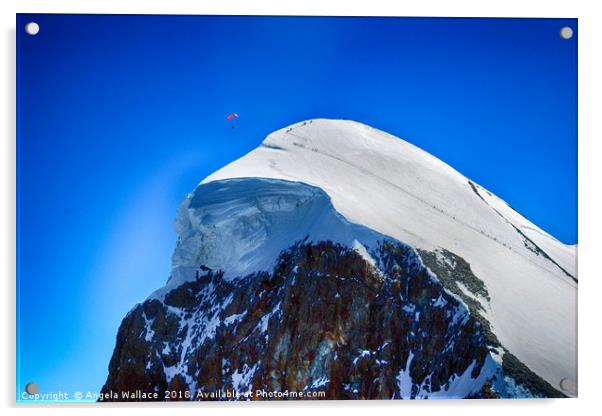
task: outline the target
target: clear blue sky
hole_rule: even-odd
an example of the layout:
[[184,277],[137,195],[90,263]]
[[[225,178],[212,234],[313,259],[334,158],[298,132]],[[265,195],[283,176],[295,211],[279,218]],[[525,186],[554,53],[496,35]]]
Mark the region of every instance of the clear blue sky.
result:
[[[167,280],[175,237],[172,224],[178,201],[209,173],[251,150],[271,131],[304,119],[321,117],[354,119],[400,136],[438,157],[498,195],[539,226],[566,243],[577,243],[577,39],[565,40],[558,35],[561,26],[570,25],[577,35],[576,19],[479,19],[138,16],[19,15],[17,19],[18,111],[18,389],[31,380],[39,383],[42,391],[99,390],[104,383],[118,325],[127,311]],[[27,21],[39,22],[39,35],[27,36],[22,30]],[[231,129],[224,117],[234,111],[240,115],[236,129]]]

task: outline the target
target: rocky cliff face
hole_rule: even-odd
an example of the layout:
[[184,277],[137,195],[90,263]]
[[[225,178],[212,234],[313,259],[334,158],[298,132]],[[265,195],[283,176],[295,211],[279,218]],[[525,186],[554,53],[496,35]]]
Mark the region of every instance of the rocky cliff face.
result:
[[[323,392],[325,399],[412,398],[433,395],[484,395],[495,371],[481,324],[471,316],[462,302],[444,290],[441,284],[426,268],[411,248],[384,240],[373,255],[378,261],[378,267],[371,265],[357,252],[341,245],[324,242],[317,244],[297,244],[282,254],[275,269],[270,273],[258,273],[228,282],[218,273],[205,269],[199,270],[200,277],[167,293],[164,300],[148,300],[134,309],[122,322],[104,391],[179,391],[175,398],[204,399],[203,393],[232,390],[240,394],[257,391],[298,393]],[[470,388],[458,388],[458,383],[471,380]]]
[[[168,292],[163,301],[151,299],[133,309],[122,322],[103,392],[158,392],[160,400],[273,399],[383,399],[493,397],[515,396],[517,382],[503,370],[485,329],[461,300],[448,291],[411,248],[395,242],[382,241],[371,255],[376,264],[371,264],[355,250],[328,242],[313,244],[299,243],[282,253],[272,273],[258,273],[231,281],[206,268],[199,268],[199,278]],[[523,396],[534,395],[526,386],[520,386]]]

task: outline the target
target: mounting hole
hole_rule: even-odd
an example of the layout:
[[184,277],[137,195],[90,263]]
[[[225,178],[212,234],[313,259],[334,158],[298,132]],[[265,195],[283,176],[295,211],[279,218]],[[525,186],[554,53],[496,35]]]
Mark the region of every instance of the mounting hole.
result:
[[33,36],[34,35],[38,34],[40,29],[39,25],[35,22],[30,22],[26,24],[25,29],[26,33]]
[[573,30],[571,27],[565,26],[566,27],[562,27],[560,31],[560,36],[564,39],[571,39],[573,36]]
[[560,386],[562,390],[572,396],[576,396],[577,394],[577,385],[576,381],[568,378],[565,378],[560,381]]
[[38,394],[39,392],[39,388],[38,384],[34,383],[29,383],[25,386],[25,390],[28,394],[33,395]]

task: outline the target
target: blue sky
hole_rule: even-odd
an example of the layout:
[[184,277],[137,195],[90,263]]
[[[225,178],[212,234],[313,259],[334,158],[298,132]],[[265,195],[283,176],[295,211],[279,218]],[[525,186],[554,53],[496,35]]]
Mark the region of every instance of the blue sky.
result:
[[[479,19],[163,16],[17,15],[18,115],[18,297],[17,381],[19,392],[28,381],[38,382],[42,391],[98,391],[104,382],[119,323],[127,311],[167,281],[175,238],[172,225],[178,201],[208,174],[256,147],[269,132],[307,118],[342,118],[360,121],[404,138],[436,156],[509,202],[516,210],[565,243],[577,243],[577,36],[567,41],[558,36],[563,25],[577,30],[576,19]],[[35,37],[24,34],[23,27],[28,21],[38,21],[41,30]],[[234,130],[224,118],[233,111],[241,115]]]

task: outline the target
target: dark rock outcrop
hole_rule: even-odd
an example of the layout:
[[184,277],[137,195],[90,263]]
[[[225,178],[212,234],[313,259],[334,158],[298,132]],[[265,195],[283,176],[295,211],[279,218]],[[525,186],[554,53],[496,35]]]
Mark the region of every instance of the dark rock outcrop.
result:
[[447,290],[409,246],[386,240],[370,253],[372,262],[348,247],[328,242],[313,244],[299,243],[282,253],[273,271],[258,273],[230,281],[223,280],[221,272],[203,270],[198,280],[185,283],[166,294],[163,299],[150,299],[136,306],[122,321],[103,393],[113,392],[122,400],[129,400],[121,393],[137,391],[158,393],[157,400],[282,399],[379,399],[427,397],[436,394],[459,398],[453,382],[469,376],[475,386],[470,397],[497,397],[489,381],[501,370],[493,369],[486,329],[459,298]]

